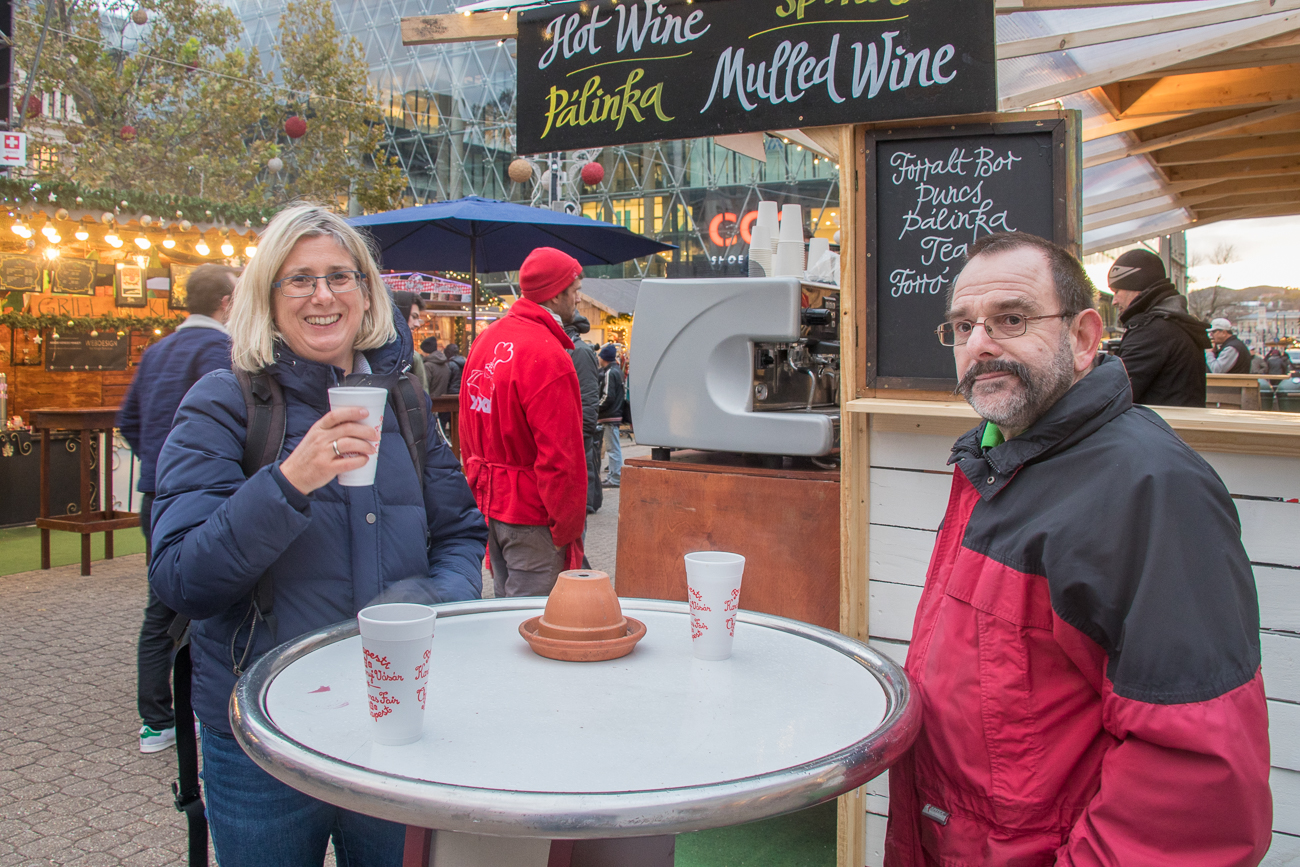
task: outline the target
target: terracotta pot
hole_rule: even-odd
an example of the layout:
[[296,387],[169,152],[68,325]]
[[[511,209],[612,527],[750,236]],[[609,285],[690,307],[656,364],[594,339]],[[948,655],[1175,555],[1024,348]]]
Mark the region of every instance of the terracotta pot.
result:
[[571,641],[601,641],[620,638],[627,634],[627,619],[623,616],[618,598],[606,573],[593,570],[572,570],[560,573],[537,626],[537,634],[544,638]]

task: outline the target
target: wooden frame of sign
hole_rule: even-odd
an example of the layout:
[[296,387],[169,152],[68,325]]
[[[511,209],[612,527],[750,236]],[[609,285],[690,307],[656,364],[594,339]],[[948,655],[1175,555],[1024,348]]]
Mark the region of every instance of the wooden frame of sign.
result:
[[1077,111],[974,115],[855,126],[852,131],[854,176],[854,243],[860,254],[854,257],[856,371],[854,397],[868,396],[869,389],[952,393],[956,383],[950,350],[941,346],[932,332],[942,321],[947,292],[961,266],[966,243],[994,231],[1015,229],[1045,236],[1078,255],[1082,238],[1080,127]]
[[114,272],[115,305],[119,307],[146,307],[148,304],[146,282],[146,270],[138,265],[119,263]]
[[173,262],[170,266],[170,287],[168,297],[168,310],[188,310],[188,302],[187,283],[188,277],[198,266],[184,264]]

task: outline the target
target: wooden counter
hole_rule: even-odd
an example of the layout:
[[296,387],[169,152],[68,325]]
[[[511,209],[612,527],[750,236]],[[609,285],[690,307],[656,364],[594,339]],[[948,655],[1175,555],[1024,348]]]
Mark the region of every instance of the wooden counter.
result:
[[619,596],[687,600],[683,555],[695,550],[736,551],[747,558],[740,603],[742,608],[788,617],[836,630],[839,623],[839,527],[840,487],[839,472],[795,469],[767,469],[745,465],[738,455],[677,451],[671,461],[627,460],[621,476],[616,585]]
[[[865,637],[874,648],[904,663],[936,533],[946,507],[953,469],[946,464],[954,439],[978,423],[978,417],[965,402],[860,398],[846,403],[844,426],[855,430],[845,487],[844,630]],[[1275,850],[1282,854],[1300,832],[1300,459],[1300,414],[1214,409],[1153,407],[1218,473],[1232,495],[1241,521],[1242,539],[1252,563],[1260,604],[1262,664],[1270,721]],[[880,864],[888,804],[886,774],[867,785],[860,801],[865,809],[865,864]],[[1265,864],[1287,863],[1271,854]]]

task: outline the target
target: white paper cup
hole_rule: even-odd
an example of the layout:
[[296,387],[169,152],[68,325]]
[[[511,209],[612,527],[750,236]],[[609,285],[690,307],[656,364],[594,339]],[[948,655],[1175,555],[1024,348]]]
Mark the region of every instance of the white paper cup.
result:
[[[359,421],[374,428],[377,434],[382,434],[384,407],[389,396],[386,388],[350,386],[330,388],[328,393],[331,410],[343,407],[364,407],[367,411],[367,415]],[[339,484],[345,486],[368,486],[373,484],[376,472],[378,443],[376,443],[376,452],[370,455],[365,465],[360,468],[343,472],[336,476]]]
[[366,675],[369,711],[374,721],[373,739],[379,745],[398,745],[411,743],[421,738],[436,612],[429,606],[409,603],[389,603],[367,607],[358,614]]
[[689,603],[691,610],[691,629],[693,654],[697,659],[716,661],[731,657],[745,559],[742,555],[723,552],[693,552],[685,555]]

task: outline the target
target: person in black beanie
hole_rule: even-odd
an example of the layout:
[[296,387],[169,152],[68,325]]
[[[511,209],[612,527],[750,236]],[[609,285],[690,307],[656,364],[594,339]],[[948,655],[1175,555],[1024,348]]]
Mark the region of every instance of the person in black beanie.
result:
[[1205,407],[1206,395],[1205,362],[1204,350],[1211,346],[1205,330],[1209,325],[1188,313],[1186,299],[1167,278],[1162,259],[1147,250],[1138,249],[1124,252],[1111,267],[1106,281],[1114,294],[1114,305],[1120,312],[1119,321],[1127,328],[1115,353],[1124,363],[1131,383],[1134,403],[1152,405]]

